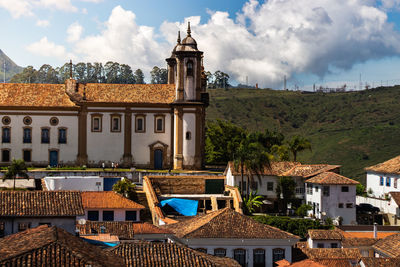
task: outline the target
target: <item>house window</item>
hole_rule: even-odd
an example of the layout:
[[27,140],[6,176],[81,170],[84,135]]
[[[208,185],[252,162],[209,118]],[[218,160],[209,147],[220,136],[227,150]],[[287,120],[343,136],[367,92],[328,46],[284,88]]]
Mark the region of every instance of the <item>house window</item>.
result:
[[384,184],[384,178],[382,177],[380,177],[380,186],[383,186]]
[[234,259],[243,267],[247,266],[246,265],[246,250],[242,249],[235,249],[234,252]]
[[136,115],[135,120],[135,126],[136,124],[135,131],[138,132],[145,132],[145,116],[143,115]]
[[273,262],[275,263],[277,261],[281,260],[285,258],[285,250],[280,248],[275,248],[277,249],[273,249]]
[[205,248],[196,248],[195,250],[199,252],[206,253],[207,253],[207,249]]
[[319,187],[317,185],[315,188],[315,192],[318,192],[319,191]]
[[31,162],[31,150],[23,150],[23,160],[26,162]]
[[186,140],[191,140],[191,133],[192,132],[188,131],[186,133]]
[[250,184],[250,188],[255,191],[256,190],[258,190],[258,185],[257,181],[252,181]]
[[349,187],[347,186],[342,186],[341,188],[341,192],[349,192]]
[[313,191],[312,193],[312,185],[307,185],[306,190],[307,188],[307,194],[312,195]]
[[328,186],[323,186],[323,196],[330,196],[330,187]]
[[92,132],[101,132],[102,130],[102,116],[100,115],[92,115],[92,128],[91,126]]
[[346,203],[346,208],[353,208],[353,203]]
[[3,127],[2,130],[2,143],[10,143],[11,136],[10,131],[11,133],[11,128],[7,127]]
[[273,184],[275,183],[271,182],[267,182],[267,191],[273,191]]
[[126,211],[125,214],[125,220],[128,221],[137,221],[137,212],[135,211]]
[[188,61],[187,66],[187,76],[193,76],[193,61],[189,60],[191,61]]
[[304,195],[305,189],[304,191],[304,187],[296,187],[295,192],[296,194],[300,194]]
[[30,223],[18,223],[18,230],[19,232],[24,231],[30,228]]
[[58,131],[58,143],[61,144],[66,144],[67,142],[67,129],[65,128],[59,128]]
[[88,220],[93,221],[99,221],[99,211],[88,211]]
[[397,187],[398,178],[394,178],[394,188],[398,188]]
[[158,133],[163,133],[164,131],[164,116],[155,116],[155,132]]
[[265,267],[265,250],[263,249],[254,249],[253,252],[253,266],[256,267]]
[[218,249],[214,249],[214,256],[221,257],[225,257],[226,255],[226,249],[222,248],[216,248]]
[[2,162],[9,162],[10,160],[10,150],[7,149],[3,149],[2,152]]
[[338,208],[344,208],[344,204],[342,203],[338,203]]
[[32,129],[30,128],[23,128],[23,143],[31,143],[31,133]]
[[114,221],[114,211],[103,211],[103,221]]
[[331,248],[338,248],[338,244],[336,243],[331,243]]
[[390,177],[386,177],[386,186],[389,187],[390,187],[391,183],[391,178]]
[[317,248],[324,248],[324,244],[322,243],[317,243]]
[[50,142],[50,129],[48,128],[42,128],[41,131],[41,143],[44,144],[49,144]]
[[119,115],[112,115],[111,118],[111,132],[121,132],[121,116]]

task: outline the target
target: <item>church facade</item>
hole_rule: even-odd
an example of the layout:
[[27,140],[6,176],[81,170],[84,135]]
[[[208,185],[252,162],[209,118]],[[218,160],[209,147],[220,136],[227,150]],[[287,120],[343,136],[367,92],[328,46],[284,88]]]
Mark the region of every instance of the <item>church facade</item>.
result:
[[9,165],[13,158],[23,158],[28,165],[37,166],[77,165],[100,166],[104,163],[107,167],[114,163],[127,167],[165,169],[201,169],[203,164],[205,133],[205,110],[208,104],[208,95],[206,91],[206,79],[202,64],[203,52],[198,50],[196,41],[192,37],[189,25],[187,36],[181,41],[179,36],[176,45],[167,61],[168,69],[168,84],[84,84],[70,78],[63,84],[0,84],[1,154],[1,165]]

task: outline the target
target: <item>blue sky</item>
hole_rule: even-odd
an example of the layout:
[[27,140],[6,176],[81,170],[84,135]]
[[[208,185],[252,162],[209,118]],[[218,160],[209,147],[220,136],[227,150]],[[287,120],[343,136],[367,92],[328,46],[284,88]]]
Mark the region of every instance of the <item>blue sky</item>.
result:
[[384,84],[400,84],[400,25],[399,0],[357,0],[353,1],[341,0],[330,1],[316,0],[274,0],[268,1],[242,0],[75,0],[0,0],[0,18],[3,31],[0,47],[8,56],[21,66],[33,65],[37,68],[46,63],[58,67],[71,58],[75,61],[117,61],[131,65],[133,69],[142,68],[146,73],[155,65],[163,66],[175,42],[177,30],[185,31],[186,23],[189,19],[193,26],[193,35],[198,42],[199,48],[205,52],[205,68],[213,72],[219,70],[229,73],[234,83],[244,82],[247,76],[251,85],[257,83],[263,87],[282,88],[284,75],[288,78],[288,86],[309,89],[315,84],[334,87],[345,83],[351,88],[358,86],[360,73],[363,84],[377,85]]

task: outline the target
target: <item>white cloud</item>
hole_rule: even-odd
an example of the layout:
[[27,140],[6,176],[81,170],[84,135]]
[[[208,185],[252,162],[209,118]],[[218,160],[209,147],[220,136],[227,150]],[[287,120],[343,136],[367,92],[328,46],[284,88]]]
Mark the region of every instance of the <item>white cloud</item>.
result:
[[78,9],[74,6],[72,4],[70,0],[39,0],[39,2],[34,3],[39,7],[48,8],[52,9],[52,8],[65,11],[72,12],[76,12]]
[[83,31],[83,27],[77,22],[75,22],[68,27],[67,32],[67,38],[68,42],[75,42],[79,40]]
[[48,27],[50,24],[51,23],[47,20],[40,20],[40,19],[36,21],[36,26],[43,27]]
[[84,2],[98,3],[103,2],[103,0],[80,0]]
[[11,5],[9,0],[0,0],[0,8],[4,8],[5,9],[10,13],[13,18],[18,18],[22,16],[31,16],[33,15],[31,1],[27,0],[13,0]]
[[58,45],[48,40],[47,37],[44,37],[37,42],[31,44],[26,47],[27,50],[32,53],[38,55],[45,57],[53,57],[62,60],[63,62],[67,60],[66,59],[74,57],[71,54],[67,53],[65,47],[61,45]]

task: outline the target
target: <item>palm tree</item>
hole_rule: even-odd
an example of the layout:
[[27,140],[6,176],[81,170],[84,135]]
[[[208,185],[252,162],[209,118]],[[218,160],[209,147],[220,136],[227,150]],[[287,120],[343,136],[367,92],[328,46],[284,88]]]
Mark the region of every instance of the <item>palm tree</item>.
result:
[[247,135],[243,135],[239,143],[238,143],[234,141],[229,142],[228,146],[233,148],[234,152],[233,153],[233,158],[234,168],[236,171],[240,170],[241,176],[241,184],[240,188],[241,194],[243,197],[244,181],[244,170],[246,163],[248,160],[248,156],[249,154],[247,140],[248,142]]
[[126,178],[123,178],[113,185],[112,189],[113,191],[122,195],[126,197],[127,198],[131,198],[133,195],[135,191],[136,185],[130,180]]
[[8,169],[3,178],[3,180],[6,179],[12,179],[14,180],[13,185],[13,190],[15,190],[16,177],[18,176],[18,177],[22,178],[29,179],[29,175],[27,173],[27,168],[25,164],[24,160],[20,159],[13,159],[11,164],[8,168]]
[[303,137],[299,136],[295,136],[288,142],[289,150],[292,152],[293,156],[293,160],[296,161],[297,159],[297,153],[304,150],[309,149],[311,152],[311,144],[309,140]]
[[263,204],[262,201],[262,196],[257,195],[257,191],[255,192],[251,192],[249,196],[247,196],[249,197],[244,199],[246,210],[247,213],[252,214],[254,211],[255,210],[254,207],[259,207]]

